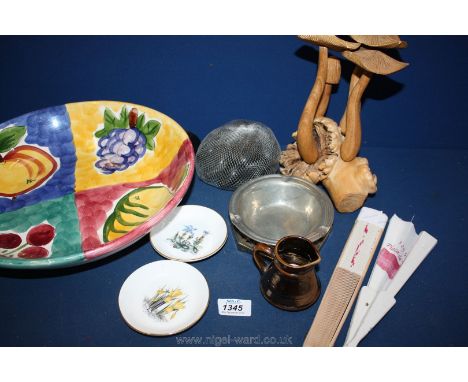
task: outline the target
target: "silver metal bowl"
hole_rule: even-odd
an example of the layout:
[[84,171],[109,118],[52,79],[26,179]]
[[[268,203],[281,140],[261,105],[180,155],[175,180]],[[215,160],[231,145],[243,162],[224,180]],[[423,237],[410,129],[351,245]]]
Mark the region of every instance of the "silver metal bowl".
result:
[[235,229],[236,239],[241,249],[251,250],[256,242],[261,242],[270,245],[275,245],[278,240],[285,236],[292,235],[301,235],[320,245],[332,226],[334,214],[334,208],[328,196],[318,187],[312,183],[299,178],[274,174],[261,177],[252,180],[239,187],[232,195],[229,206],[230,219]]

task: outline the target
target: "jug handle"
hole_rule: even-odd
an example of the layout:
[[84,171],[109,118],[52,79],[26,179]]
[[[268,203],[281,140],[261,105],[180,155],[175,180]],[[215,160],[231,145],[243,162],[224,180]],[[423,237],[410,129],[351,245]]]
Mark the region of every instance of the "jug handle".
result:
[[253,253],[253,257],[255,262],[261,273],[263,273],[267,270],[268,266],[265,262],[265,258],[271,261],[275,260],[274,259],[273,250],[269,245],[262,243],[257,243],[254,248]]

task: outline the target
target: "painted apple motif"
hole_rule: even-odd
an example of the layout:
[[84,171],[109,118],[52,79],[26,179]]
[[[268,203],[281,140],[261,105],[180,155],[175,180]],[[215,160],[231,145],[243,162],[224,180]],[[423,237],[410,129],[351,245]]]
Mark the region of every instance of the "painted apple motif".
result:
[[[57,170],[57,162],[49,153],[37,147],[28,145],[17,145],[26,132],[25,126],[14,126],[0,130],[0,196],[13,197],[23,194],[38,187],[48,179]],[[1,155],[6,152],[6,155]]]

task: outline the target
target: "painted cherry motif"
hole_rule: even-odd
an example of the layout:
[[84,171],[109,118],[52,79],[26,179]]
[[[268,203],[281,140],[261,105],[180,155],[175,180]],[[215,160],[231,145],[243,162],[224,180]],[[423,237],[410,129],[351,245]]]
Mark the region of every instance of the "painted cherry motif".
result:
[[25,248],[18,254],[18,257],[28,259],[34,259],[46,257],[49,253],[47,249],[39,246],[33,246]]
[[47,257],[49,254],[49,250],[43,247],[51,242],[55,236],[55,228],[49,224],[44,223],[33,227],[29,230],[26,236],[26,243],[22,244],[22,240],[21,236],[15,233],[8,233],[0,234],[0,249],[4,249],[0,253],[0,257],[17,257],[25,259],[35,259]]
[[17,234],[13,233],[7,233],[5,234],[0,234],[0,248],[5,249],[12,249],[16,248],[20,245],[22,241],[21,237]]
[[26,240],[28,244],[35,246],[41,246],[46,245],[51,242],[55,235],[55,228],[48,224],[41,224],[37,226],[32,228],[31,228],[27,235]]

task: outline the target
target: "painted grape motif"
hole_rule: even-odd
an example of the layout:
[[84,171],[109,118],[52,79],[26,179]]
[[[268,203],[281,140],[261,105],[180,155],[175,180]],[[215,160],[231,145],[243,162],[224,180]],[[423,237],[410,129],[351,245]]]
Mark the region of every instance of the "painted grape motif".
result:
[[111,174],[117,171],[123,171],[137,163],[145,154],[147,150],[154,150],[155,146],[154,139],[160,128],[161,124],[155,120],[150,120],[145,123],[145,114],[138,115],[138,110],[133,107],[129,113],[124,105],[120,111],[120,116],[118,119],[111,110],[107,108],[104,113],[104,128],[96,132],[95,135],[98,139],[98,150],[96,154],[100,159],[94,165],[104,174]]
[[146,151],[146,138],[142,133],[135,129],[115,129],[108,136],[100,138],[98,142],[99,148],[97,154],[101,159],[96,162],[96,167],[100,169],[103,174],[110,174],[116,171],[122,171],[135,164],[139,159],[143,157]]

